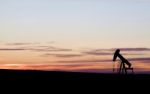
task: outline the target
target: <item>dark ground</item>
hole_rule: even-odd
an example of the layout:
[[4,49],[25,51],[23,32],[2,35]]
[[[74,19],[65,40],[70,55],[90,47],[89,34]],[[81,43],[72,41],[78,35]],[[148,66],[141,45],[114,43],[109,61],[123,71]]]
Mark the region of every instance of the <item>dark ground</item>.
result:
[[32,81],[39,80],[56,81],[99,81],[97,82],[106,81],[122,81],[126,80],[127,81],[132,81],[134,82],[139,81],[137,82],[142,81],[149,81],[150,79],[150,75],[146,74],[132,74],[126,75],[110,74],[94,73],[88,73],[72,72],[66,72],[50,71],[44,71],[28,70],[9,70],[1,69],[0,72],[0,79],[3,80],[3,79],[6,80],[15,80],[22,81],[24,80],[29,81],[27,80]]
[[90,94],[105,94],[109,93],[116,94],[122,94],[126,93],[131,94],[136,94],[135,92],[139,93],[140,90],[142,93],[143,94],[149,94],[145,92],[149,92],[150,79],[150,75],[142,74],[127,75],[107,74],[89,73],[61,72],[50,71],[46,71],[20,70],[0,70],[0,90],[2,90],[5,92],[14,92],[14,94],[16,94],[16,92],[19,92],[19,94],[25,93],[26,94],[31,93],[31,90],[34,93],[47,94],[46,92],[48,92],[48,94],[59,93],[66,94],[66,92],[70,94],[85,94],[86,92]]
[[0,82],[2,86],[2,83],[7,83],[7,86],[14,86],[15,83],[18,86],[22,86],[22,85],[42,87],[47,86],[50,88],[51,87],[62,88],[67,87],[65,88],[72,87],[72,86],[77,88],[80,87],[85,87],[87,86],[89,88],[94,87],[98,87],[100,90],[100,87],[107,88],[113,88],[118,89],[116,88],[121,88],[125,90],[128,89],[132,89],[136,87],[140,88],[144,86],[146,87],[150,85],[150,75],[142,74],[133,74],[127,75],[109,74],[90,73],[64,72],[46,71],[42,71],[24,70],[2,70],[1,68],[0,73]]

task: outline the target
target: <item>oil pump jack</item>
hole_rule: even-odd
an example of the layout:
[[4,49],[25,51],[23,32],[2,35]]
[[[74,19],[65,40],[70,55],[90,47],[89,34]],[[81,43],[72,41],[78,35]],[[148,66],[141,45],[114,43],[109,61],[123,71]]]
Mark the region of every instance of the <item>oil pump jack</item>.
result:
[[[134,73],[132,66],[131,68],[131,63],[120,54],[120,49],[117,49],[114,54],[113,61],[115,62],[117,58],[117,56],[120,60],[120,65],[118,73],[121,74],[127,74],[128,70],[132,70],[132,73]],[[113,70],[114,72],[114,68],[113,66]],[[128,67],[126,67],[127,64]]]

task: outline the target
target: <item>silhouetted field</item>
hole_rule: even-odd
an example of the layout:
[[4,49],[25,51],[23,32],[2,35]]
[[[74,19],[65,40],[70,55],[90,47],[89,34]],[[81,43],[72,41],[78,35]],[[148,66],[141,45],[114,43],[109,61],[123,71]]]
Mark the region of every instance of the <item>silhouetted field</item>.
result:
[[107,82],[126,82],[124,81],[131,82],[135,82],[139,83],[140,81],[145,82],[149,82],[150,80],[150,75],[146,74],[136,74],[124,75],[112,74],[92,73],[88,73],[72,72],[65,72],[49,71],[44,71],[28,70],[7,70],[1,69],[0,72],[0,78],[1,80],[18,81],[34,81],[32,82],[41,81],[53,82],[56,81],[73,81],[90,82],[95,82],[100,83],[104,81]]
[[6,89],[11,88],[17,88],[14,90],[18,91],[18,88],[20,88],[24,91],[31,90],[29,89],[36,91],[36,92],[42,89],[43,88],[47,91],[51,93],[53,89],[54,92],[61,92],[61,90],[66,91],[71,90],[68,88],[72,88],[72,90],[76,91],[80,89],[86,91],[88,91],[94,89],[94,91],[98,91],[99,93],[103,91],[106,92],[113,92],[112,90],[113,88],[115,93],[117,89],[118,93],[119,91],[118,90],[122,90],[122,91],[126,90],[127,92],[132,90],[133,91],[142,90],[140,89],[144,87],[144,90],[149,86],[150,82],[150,75],[143,74],[125,75],[112,74],[92,73],[86,73],[72,72],[68,72],[48,71],[44,71],[26,70],[0,70],[0,85],[4,88]]
[[[49,90],[58,89],[58,91],[63,88],[66,88],[67,92],[68,90],[68,88],[73,88],[73,90],[79,89],[79,88],[83,90],[91,90],[91,88],[93,88],[100,92],[101,91],[106,89],[106,92],[108,88],[108,91],[112,89],[116,89],[116,90],[120,88],[120,89],[124,90],[128,89],[129,90],[133,90],[134,87],[136,91],[137,90],[141,90],[142,87],[148,87],[150,83],[150,75],[142,74],[127,75],[109,74],[90,73],[69,72],[65,72],[49,71],[43,71],[25,70],[0,70],[0,83],[4,88],[8,88],[16,87],[16,89],[19,88],[24,87],[26,88],[22,88],[26,90],[27,88],[33,90],[33,87],[35,91],[40,90],[35,88],[48,88],[46,89],[50,92]],[[62,89],[64,90],[66,89]],[[137,89],[138,88],[140,89]]]

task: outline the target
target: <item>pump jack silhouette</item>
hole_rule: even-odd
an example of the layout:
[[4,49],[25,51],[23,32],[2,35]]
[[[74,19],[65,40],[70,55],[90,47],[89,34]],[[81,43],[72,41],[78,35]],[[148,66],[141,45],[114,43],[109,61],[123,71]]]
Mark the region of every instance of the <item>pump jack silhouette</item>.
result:
[[[128,72],[128,70],[131,70],[133,74],[134,73],[133,68],[134,67],[131,67],[132,64],[120,54],[120,49],[117,49],[114,54],[113,61],[115,62],[117,58],[117,56],[120,60],[120,65],[118,73],[121,74],[127,74]],[[128,67],[126,67],[127,64]],[[113,70],[114,72],[114,67]],[[126,65],[125,66],[125,64],[126,64]]]

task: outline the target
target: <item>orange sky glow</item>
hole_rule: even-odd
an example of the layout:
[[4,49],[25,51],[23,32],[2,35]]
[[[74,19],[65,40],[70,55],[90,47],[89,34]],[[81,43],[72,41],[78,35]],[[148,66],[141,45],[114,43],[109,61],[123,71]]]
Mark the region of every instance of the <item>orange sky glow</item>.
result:
[[112,72],[113,64],[114,62],[112,61],[113,55],[116,49],[121,48],[121,54],[131,62],[134,68],[136,73],[150,73],[150,11],[150,4],[149,0],[0,0],[0,41],[0,69],[20,69],[27,70],[25,69],[38,70],[65,71],[93,72]]

